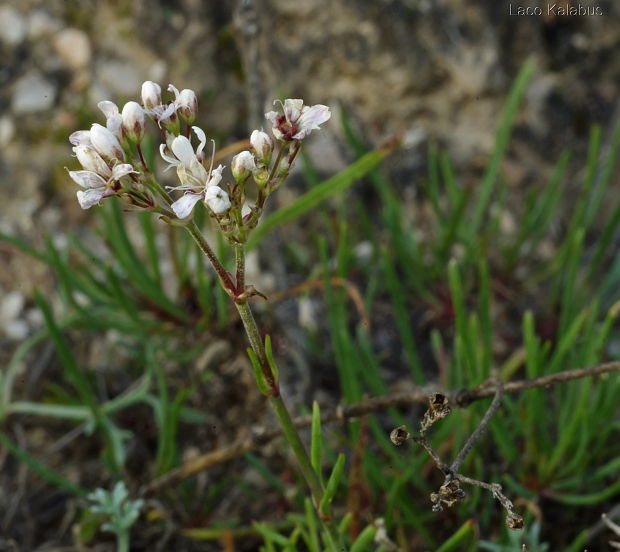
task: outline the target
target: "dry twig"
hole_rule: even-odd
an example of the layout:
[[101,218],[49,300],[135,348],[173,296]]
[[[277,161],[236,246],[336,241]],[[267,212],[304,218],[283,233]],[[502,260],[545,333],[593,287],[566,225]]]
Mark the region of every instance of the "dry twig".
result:
[[[386,396],[370,398],[355,404],[340,406],[335,410],[321,414],[321,423],[340,422],[361,417],[366,414],[385,410],[391,407],[411,405],[417,403],[427,403],[430,393],[440,393],[446,397],[449,404],[463,409],[473,402],[494,396],[497,392],[494,387],[487,386],[443,392],[431,386],[419,388],[412,392],[396,393]],[[237,440],[230,445],[205,454],[188,462],[147,484],[141,490],[142,494],[156,492],[166,486],[192,476],[199,472],[258,448],[265,443],[282,435],[278,428],[269,430],[256,430],[250,436]],[[516,394],[527,390],[605,374],[620,371],[620,360],[589,367],[570,370],[536,378],[519,380],[505,383],[503,387],[503,394]],[[311,423],[311,415],[295,418],[294,423],[297,428],[309,427]]]

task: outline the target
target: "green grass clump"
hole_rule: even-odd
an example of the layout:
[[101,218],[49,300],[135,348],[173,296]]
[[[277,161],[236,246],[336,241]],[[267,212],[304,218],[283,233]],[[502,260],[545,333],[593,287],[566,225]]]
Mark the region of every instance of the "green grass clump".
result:
[[[255,248],[269,241],[269,233],[299,222],[309,227],[307,243],[285,245],[282,255],[304,279],[324,281],[323,326],[307,336],[313,364],[332,372],[339,388],[327,390],[337,402],[347,404],[433,381],[448,389],[476,386],[489,378],[494,367],[503,378],[536,377],[617,358],[620,258],[616,253],[620,211],[609,188],[620,146],[620,128],[604,146],[601,129],[592,129],[583,180],[576,195],[566,193],[571,162],[568,152],[561,154],[549,178],[527,192],[513,229],[504,229],[502,217],[518,204],[501,173],[522,96],[534,69],[527,64],[517,78],[499,120],[496,143],[478,187],[464,187],[446,154],[433,145],[428,149],[428,177],[417,185],[418,219],[402,199],[404,183],[395,184],[378,167],[386,152],[368,152],[344,115],[341,124],[356,161],[343,172],[321,183],[308,158],[303,158],[309,190],[290,205],[265,218],[252,238]],[[0,375],[0,420],[27,415],[45,420],[54,419],[101,440],[101,480],[86,482],[92,487],[127,476],[127,450],[133,436],[122,420],[142,407],[157,431],[139,486],[180,465],[188,433],[213,423],[208,404],[200,404],[201,388],[211,375],[179,377],[164,368],[171,365],[191,367],[215,337],[241,347],[226,296],[203,264],[200,250],[184,234],[162,232],[153,218],[140,214],[138,225],[130,228],[118,205],[110,200],[99,212],[98,239],[73,235],[63,249],[49,240],[40,250],[13,236],[1,235],[0,239],[49,266],[56,277],[61,309],[40,295],[37,299],[46,326],[22,344]],[[318,512],[337,516],[339,532],[352,551],[388,550],[392,540],[403,550],[507,550],[526,542],[530,550],[577,549],[584,544],[584,529],[620,497],[620,420],[620,381],[610,375],[504,397],[488,433],[466,459],[462,473],[481,480],[500,482],[526,516],[526,531],[507,535],[497,503],[475,488],[455,513],[432,514],[428,497],[441,480],[420,447],[394,448],[388,430],[399,425],[417,426],[421,410],[392,408],[333,430],[320,425],[318,404],[314,403],[311,433],[311,463],[326,485]],[[279,462],[272,464],[256,450],[239,461],[255,470],[287,512],[278,519],[249,520],[218,517],[218,506],[232,487],[249,501],[262,499],[239,475],[222,471],[203,499],[190,484],[164,496],[183,537],[190,540],[258,542],[261,551],[331,550],[311,501],[300,493],[301,483]],[[45,340],[53,343],[59,368],[57,380],[49,381],[35,400],[18,398],[18,368]],[[109,398],[103,395],[96,375],[74,350],[77,343],[97,339],[112,330],[118,338],[102,360],[124,374],[124,390]],[[446,459],[452,459],[479,422],[488,404],[484,402],[453,413],[435,427],[430,438]],[[0,441],[15,458],[62,491],[82,497],[87,491],[16,444],[5,423]],[[333,283],[336,276],[357,286],[371,327],[362,324],[345,290]],[[365,194],[342,193],[364,178]],[[370,244],[370,256],[362,257],[355,248],[360,243]],[[141,523],[156,523],[162,513],[153,511]],[[544,525],[548,515],[563,531]]]

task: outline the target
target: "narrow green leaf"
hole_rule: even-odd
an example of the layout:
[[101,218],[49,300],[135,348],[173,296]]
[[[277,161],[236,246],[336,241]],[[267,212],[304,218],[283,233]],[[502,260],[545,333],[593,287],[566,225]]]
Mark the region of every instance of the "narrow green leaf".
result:
[[279,371],[273,355],[271,339],[269,333],[265,337],[265,351],[268,363],[276,383],[280,382],[279,381]]
[[518,109],[521,100],[528,84],[534,72],[535,67],[532,62],[527,62],[520,71],[513,85],[503,109],[499,126],[496,135],[495,147],[490,160],[485,170],[472,217],[468,222],[469,241],[473,242],[481,226],[485,212],[489,204],[500,169],[503,158],[507,148],[512,128]]
[[311,433],[311,463],[322,484],[322,471],[321,467],[322,451],[322,437],[321,432],[320,409],[317,401],[313,401]]
[[350,548],[350,552],[368,552],[376,534],[377,530],[373,525],[369,525],[361,532],[355,541]]
[[436,552],[452,552],[456,550],[463,550],[467,540],[472,537],[474,533],[475,521],[471,519],[464,523],[461,527],[436,550]]
[[342,478],[344,472],[345,462],[345,457],[343,453],[340,453],[328,481],[322,498],[320,502],[319,509],[321,513],[326,514],[328,513],[330,505],[335,495]]
[[259,360],[254,351],[250,348],[248,348],[247,351],[249,357],[253,368],[257,385],[259,389],[263,394],[267,395],[271,394],[268,385],[265,380],[262,371]]
[[375,167],[390,153],[391,149],[378,149],[367,154],[333,177],[311,189],[289,205],[279,209],[274,213],[266,217],[252,233],[246,247],[248,251],[257,246],[262,240],[266,234],[276,227],[296,219],[310,211],[329,198],[345,190]]

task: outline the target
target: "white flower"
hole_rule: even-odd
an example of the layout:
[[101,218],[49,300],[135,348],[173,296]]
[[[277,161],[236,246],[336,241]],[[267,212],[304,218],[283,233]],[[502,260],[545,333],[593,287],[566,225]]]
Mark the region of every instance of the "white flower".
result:
[[195,119],[198,108],[198,103],[196,95],[194,91],[190,89],[184,89],[180,92],[174,85],[169,84],[168,91],[174,92],[175,96],[174,104],[179,114],[185,119],[188,124],[191,124]]
[[90,133],[89,135],[91,144],[95,149],[103,158],[106,162],[111,163],[114,159],[123,162],[125,159],[123,150],[116,136],[108,129],[99,124],[95,123],[91,127]]
[[215,214],[221,214],[230,208],[230,200],[228,200],[227,206],[222,196],[217,191],[218,190],[226,194],[218,185],[222,178],[223,165],[219,165],[216,169],[212,169],[205,184],[202,188],[198,187],[190,188],[184,185],[171,189],[188,190],[185,194],[171,205],[171,207],[179,219],[187,218],[198,201],[202,200],[206,202],[206,198],[212,188],[217,188],[216,193],[217,198],[212,198],[213,205],[206,203]]
[[117,164],[112,170],[108,180],[104,179],[101,175],[89,170],[75,171],[69,171],[69,176],[79,185],[86,189],[77,192],[78,201],[82,209],[87,209],[97,204],[104,198],[115,194],[114,184],[123,177],[131,173],[137,173],[130,164]]
[[243,151],[233,157],[231,164],[231,170],[233,177],[238,182],[244,180],[252,173],[257,170],[257,168],[254,157],[250,151]]
[[[287,141],[294,140],[301,140],[307,136],[312,130],[320,129],[319,125],[327,121],[331,116],[329,107],[319,104],[312,106],[303,106],[303,99],[286,99],[282,105],[284,113],[283,115],[275,111],[271,111],[265,114],[266,118],[271,121],[273,134],[278,139],[282,139]],[[277,99],[274,104],[279,101]]]
[[145,81],[142,85],[141,89],[141,93],[142,103],[145,109],[149,110],[153,109],[161,104],[161,87],[156,83],[152,81]]
[[[180,219],[188,217],[198,201],[204,200],[208,189],[212,187],[217,187],[221,180],[224,167],[220,165],[216,168],[209,171],[202,165],[203,151],[206,142],[206,134],[198,127],[191,127],[200,141],[195,152],[189,139],[181,135],[175,137],[170,146],[174,156],[169,155],[166,151],[166,146],[162,144],[160,148],[160,153],[163,159],[170,164],[168,168],[176,167],[177,173],[182,185],[174,187],[167,187],[171,190],[182,190],[186,192],[181,198],[174,202],[171,206],[176,215]],[[222,211],[222,203],[215,203],[219,210],[212,209],[214,213],[220,214],[230,207],[230,201],[228,207]]]
[[185,189],[189,190],[204,187],[209,177],[209,173],[202,164],[202,160],[203,156],[202,152],[206,143],[206,136],[203,130],[194,126],[192,129],[194,133],[199,139],[199,144],[195,152],[189,139],[182,135],[176,136],[171,143],[170,148],[174,156],[167,155],[165,144],[160,144],[160,153],[163,159],[170,164],[168,168],[176,167],[178,175],[182,185],[172,189]]
[[273,149],[273,144],[271,139],[264,131],[254,130],[251,134],[250,140],[251,146],[259,159],[264,163],[268,163],[270,157]]
[[140,142],[144,134],[145,120],[145,114],[143,109],[137,102],[131,101],[124,105],[121,116],[124,133],[132,142]]

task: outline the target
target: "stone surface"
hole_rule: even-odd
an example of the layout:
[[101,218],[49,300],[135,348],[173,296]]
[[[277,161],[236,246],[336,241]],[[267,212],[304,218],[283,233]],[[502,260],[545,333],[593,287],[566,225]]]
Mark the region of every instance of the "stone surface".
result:
[[12,110],[16,115],[20,115],[36,113],[48,110],[53,106],[57,91],[56,86],[37,71],[33,70],[16,81],[12,98],[11,105]]
[[72,28],[61,30],[54,38],[54,46],[61,60],[72,70],[79,70],[87,67],[91,60],[91,49],[89,39],[85,32]]
[[27,26],[26,22],[24,18],[17,9],[10,5],[0,6],[0,42],[2,42],[9,46],[15,46],[20,44],[26,36]]

